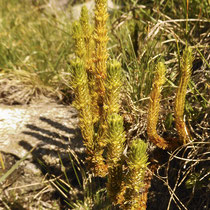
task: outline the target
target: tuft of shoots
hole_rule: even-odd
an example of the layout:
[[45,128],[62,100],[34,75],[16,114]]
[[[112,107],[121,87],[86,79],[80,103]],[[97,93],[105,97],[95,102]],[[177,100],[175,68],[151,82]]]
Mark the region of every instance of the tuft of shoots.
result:
[[192,51],[190,47],[186,47],[183,53],[183,55],[181,61],[181,76],[179,84],[177,91],[175,102],[175,121],[176,127],[179,137],[179,139],[182,144],[186,144],[190,139],[190,134],[188,129],[183,119],[184,109],[185,104],[185,100],[187,89],[188,83],[190,79],[191,74],[192,64],[193,60]]
[[[140,210],[146,209],[146,206],[147,196],[144,195],[148,193],[148,188],[145,188],[145,175],[147,168],[148,162],[148,156],[146,152],[147,148],[147,144],[143,141],[139,139],[135,139],[137,140],[133,140],[126,160],[128,168],[128,173],[124,181],[124,200],[122,205],[121,205],[123,209],[132,209],[130,210],[142,209]],[[147,190],[147,192],[144,191]]]
[[148,112],[147,125],[147,133],[150,141],[157,145],[159,147],[163,149],[167,149],[168,148],[168,144],[163,138],[158,135],[156,128],[158,120],[159,112],[160,108],[160,104],[161,96],[162,86],[165,82],[165,75],[166,69],[164,63],[160,62],[159,62],[156,67],[156,72],[155,77],[153,81],[152,90],[150,94],[150,103]]
[[126,141],[125,134],[123,124],[123,118],[119,115],[115,113],[109,116],[108,117],[108,123],[107,144],[107,154],[108,174],[108,179],[107,188],[108,194],[113,203],[118,203],[118,194],[120,193],[123,173],[122,172],[122,158],[123,152],[125,148],[125,139]]
[[91,156],[93,149],[94,151],[94,141],[93,143],[94,131],[92,118],[91,111],[91,99],[88,86],[88,82],[87,73],[85,69],[84,64],[80,58],[71,61],[71,72],[72,86],[74,90],[75,94],[75,100],[73,104],[78,111],[79,115],[79,121],[80,119],[79,125],[81,129],[82,135],[84,139],[84,143],[87,149],[87,153]]
[[87,156],[87,160],[89,164],[95,175],[101,176],[105,176],[107,172],[107,166],[105,165],[103,155],[102,157],[103,151],[97,147],[96,143],[95,138],[94,126],[91,106],[92,108],[91,98],[88,85],[88,78],[87,73],[85,69],[84,62],[80,59],[78,58],[71,62],[71,70],[72,86],[74,90],[75,94],[75,99],[73,103],[73,104],[78,111],[79,115],[79,127],[80,125],[82,135],[84,139],[84,145],[86,146]]
[[107,143],[107,159],[108,167],[111,168],[112,168],[118,164],[118,163],[121,159],[122,154],[124,150],[124,144],[126,139],[125,136],[124,128],[123,123],[123,117],[118,114],[115,113],[109,116],[108,117],[108,124]]
[[[93,166],[91,166],[96,176],[105,176],[107,172],[107,168],[104,162],[104,158],[103,157],[107,127],[106,119],[107,115],[104,109],[104,103],[106,92],[105,81],[106,83],[107,68],[106,64],[108,56],[107,50],[107,46],[108,38],[107,33],[106,22],[108,17],[107,8],[107,0],[96,0],[95,5],[95,26],[93,32],[91,26],[89,23],[89,17],[87,8],[85,7],[82,8],[80,20],[74,23],[73,28],[73,36],[75,40],[75,44],[76,48],[75,52],[77,57],[79,57],[83,62],[85,67],[83,67],[83,76],[86,75],[83,81],[83,87],[79,85],[80,88],[75,89],[75,94],[76,96],[75,101],[76,107],[80,113],[83,109],[87,109],[86,111],[87,117],[82,113],[78,115],[80,115],[80,125],[85,142],[89,155],[88,159]],[[82,91],[83,96],[86,90],[87,96],[83,98],[86,100],[86,105],[81,108],[81,104],[84,104],[84,100],[80,103],[77,98],[79,94],[78,91]],[[88,130],[92,130],[85,132],[86,118],[90,119],[86,122],[89,122],[89,126]],[[73,83],[79,84],[78,81],[74,80]],[[88,143],[91,138],[91,148]],[[81,84],[80,77],[79,81]],[[82,119],[84,116],[84,120]]]
[[120,105],[119,104],[120,94],[122,83],[122,74],[121,65],[117,60],[113,60],[109,62],[108,61],[107,70],[106,88],[106,92],[105,101],[104,110],[107,114],[108,115],[114,113],[118,113]]
[[99,107],[99,115],[102,116],[103,114],[103,110],[105,91],[105,81],[107,73],[106,70],[107,72],[106,62],[108,57],[107,48],[108,37],[107,32],[107,28],[106,24],[108,16],[107,7],[107,0],[96,0],[95,3],[95,28],[93,37],[95,42],[94,62],[95,62],[96,83],[98,95],[97,103]]
[[83,6],[81,12],[80,20],[79,21],[82,29],[82,33],[84,38],[85,49],[86,51],[84,60],[86,65],[85,66],[88,76],[89,83],[89,87],[92,103],[92,111],[93,121],[96,122],[98,121],[99,117],[99,108],[97,103],[97,99],[98,97],[96,84],[95,79],[94,66],[93,57],[94,47],[94,43],[92,35],[93,35],[93,31],[92,27],[89,22],[89,17],[88,10],[86,6]]
[[122,75],[121,64],[116,60],[112,60],[108,62],[107,67],[107,77],[105,83],[105,87],[106,93],[104,97],[103,114],[101,117],[100,125],[98,133],[98,140],[99,144],[103,147],[106,146],[106,135],[108,127],[107,122],[107,120],[106,120],[108,116],[114,113],[118,113],[120,105],[119,106],[120,93],[122,84],[121,79],[122,81]]

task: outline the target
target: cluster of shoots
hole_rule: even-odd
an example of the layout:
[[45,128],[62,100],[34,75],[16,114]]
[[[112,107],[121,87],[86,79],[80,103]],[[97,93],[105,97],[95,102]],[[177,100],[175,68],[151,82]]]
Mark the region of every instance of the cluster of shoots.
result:
[[119,115],[120,103],[119,104],[122,81],[122,72],[120,63],[116,60],[108,60],[107,44],[108,40],[106,21],[108,17],[107,8],[107,0],[95,0],[95,22],[93,27],[89,22],[89,17],[87,8],[83,7],[79,21],[75,22],[73,26],[73,35],[75,42],[75,52],[76,58],[71,61],[71,80],[75,95],[75,99],[73,105],[77,108],[79,116],[79,124],[86,148],[87,160],[90,168],[95,176],[103,177],[107,176],[107,189],[109,197],[114,204],[119,204],[124,209],[136,209],[142,199],[141,194],[144,188],[144,175],[147,168],[147,153],[146,155],[147,144],[140,140],[134,140],[130,147],[127,157],[124,153],[125,149],[126,135],[124,129],[122,116]]
[[[125,148],[126,142],[126,135],[124,129],[122,116],[119,115],[120,103],[120,94],[122,83],[122,72],[120,63],[116,60],[108,59],[107,45],[108,39],[106,22],[108,17],[107,10],[107,0],[95,0],[95,10],[94,27],[90,23],[87,7],[83,7],[79,21],[75,22],[73,26],[73,35],[75,42],[75,52],[76,58],[71,61],[71,80],[75,95],[74,105],[77,109],[79,114],[79,123],[86,148],[87,160],[90,168],[95,176],[107,177],[107,190],[109,197],[114,204],[120,206],[121,209],[146,209],[147,194],[149,188],[145,181],[145,174],[148,174],[147,165],[148,167],[147,144],[139,139],[132,140],[128,148],[128,153]],[[150,104],[148,112],[148,122],[147,131],[149,140],[162,149],[174,150],[178,145],[184,144],[190,140],[190,135],[183,119],[186,92],[192,66],[192,56],[191,49],[186,47],[183,56],[181,66],[181,78],[176,97],[175,106],[175,125],[180,138],[169,141],[164,139],[158,134],[156,129],[159,115],[162,87],[165,81],[166,68],[163,62],[159,62],[156,67],[156,71],[150,96]]]
[[174,138],[170,140],[166,140],[157,134],[157,130],[156,130],[160,108],[161,92],[162,87],[165,81],[165,75],[166,69],[163,63],[159,62],[156,68],[156,72],[151,93],[150,94],[150,104],[148,114],[147,128],[147,132],[149,140],[153,142],[157,146],[162,149],[174,150],[180,145],[185,144],[190,141],[190,134],[188,129],[184,121],[184,115],[185,99],[187,91],[188,81],[189,83],[191,72],[193,59],[191,47],[186,46],[181,59],[181,74],[179,84],[177,90],[174,109],[175,121],[176,128],[179,138]]
[[123,201],[125,201],[121,205],[123,209],[140,210],[146,209],[147,196],[144,195],[148,193],[148,192],[146,188],[145,187],[145,173],[147,169],[148,161],[148,156],[146,155],[147,145],[146,143],[139,139],[135,139],[137,140],[133,140],[129,151],[126,160],[128,171],[127,175],[123,181]]

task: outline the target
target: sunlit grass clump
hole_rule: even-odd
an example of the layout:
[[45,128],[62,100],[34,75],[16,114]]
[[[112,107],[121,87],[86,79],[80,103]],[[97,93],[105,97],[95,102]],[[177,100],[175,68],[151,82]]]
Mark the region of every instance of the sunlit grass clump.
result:
[[[5,85],[1,85],[2,88],[0,94],[4,96],[3,100],[4,100],[8,103],[20,102],[18,103],[28,103],[35,96],[45,95],[46,96],[62,97],[61,90],[65,88],[62,82],[62,73],[66,68],[66,64],[71,51],[72,39],[70,35],[71,27],[70,28],[71,23],[63,13],[57,13],[54,15],[46,11],[43,3],[42,8],[37,5],[33,5],[30,1],[19,1],[11,0],[9,1],[0,1],[0,18],[1,22],[0,27],[0,70],[0,83],[5,83]],[[15,90],[13,89],[17,86]]]

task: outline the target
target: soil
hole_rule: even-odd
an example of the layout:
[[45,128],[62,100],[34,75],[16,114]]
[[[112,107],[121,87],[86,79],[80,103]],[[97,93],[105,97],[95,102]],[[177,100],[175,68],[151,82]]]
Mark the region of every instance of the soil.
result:
[[77,113],[75,109],[71,106],[63,105],[50,102],[43,103],[37,103],[29,105],[0,105],[0,155],[2,156],[4,165],[0,164],[0,177],[29,152],[34,146],[34,149],[12,174],[3,182],[0,188],[0,209],[60,209],[61,204],[56,195],[56,190],[49,181],[49,178],[52,179],[59,175],[62,176],[60,157],[63,165],[70,165],[69,152],[70,150],[75,152],[78,156],[83,157],[84,149],[80,132],[77,126],[78,122]]

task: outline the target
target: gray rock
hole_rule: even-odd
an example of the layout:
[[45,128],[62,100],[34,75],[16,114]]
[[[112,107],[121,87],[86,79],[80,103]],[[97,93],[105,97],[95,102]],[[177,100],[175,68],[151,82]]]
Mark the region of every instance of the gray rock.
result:
[[53,10],[54,10],[56,9],[61,10],[65,9],[68,5],[69,4],[69,0],[50,0],[47,6]]
[[[82,4],[74,5],[71,10],[71,15],[72,19],[76,20],[79,19],[80,15],[81,9],[83,6],[86,6],[89,11],[90,15],[93,16],[95,5],[95,1],[93,0],[90,1]],[[110,12],[115,9],[119,9],[119,6],[115,5],[112,1],[113,0],[108,0],[108,11]]]
[[[0,151],[14,155],[21,159],[33,146],[37,146],[36,152],[43,156],[46,155],[53,155],[59,151],[61,154],[66,152],[68,148],[72,149],[76,152],[84,152],[84,147],[82,143],[82,139],[77,126],[78,122],[77,113],[75,109],[70,106],[66,106],[53,103],[47,104],[35,104],[20,106],[14,106],[0,105]],[[28,158],[32,157],[29,154]]]
[[[93,16],[95,5],[95,0],[90,0],[90,1],[80,4],[73,5],[70,10],[70,18],[73,20],[75,20],[79,19],[81,10],[82,7],[85,6],[87,7],[91,16]],[[46,10],[50,12],[56,13],[56,11],[61,11],[66,13],[69,13],[69,11],[65,9],[68,8],[70,1],[68,0],[50,0],[48,4],[46,6]],[[114,10],[115,9],[119,9],[119,6],[114,4],[112,1],[113,0],[108,0],[108,11],[110,12]]]

